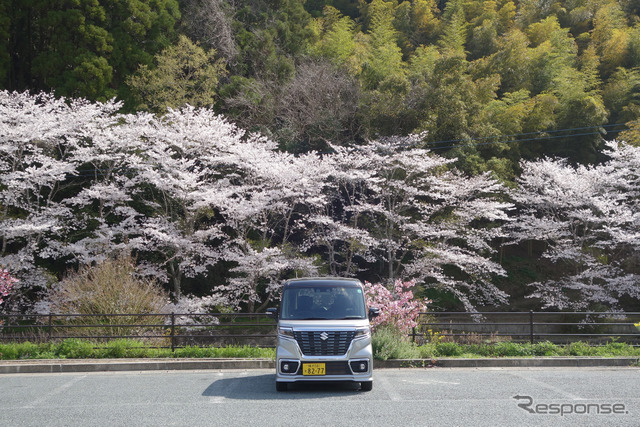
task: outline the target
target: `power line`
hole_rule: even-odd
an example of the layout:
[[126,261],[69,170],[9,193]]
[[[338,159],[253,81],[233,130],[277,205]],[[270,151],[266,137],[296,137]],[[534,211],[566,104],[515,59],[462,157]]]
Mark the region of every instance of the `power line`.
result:
[[431,142],[428,144],[452,143],[468,141],[478,141],[487,139],[503,137],[512,138],[523,136],[558,133],[560,132],[575,131],[603,128],[618,126],[626,126],[623,124],[609,124],[605,125],[597,125],[584,127],[572,128],[558,129],[554,130],[538,131],[505,135],[488,136],[484,137],[466,138],[457,139],[449,140],[444,140]]
[[[597,135],[602,135],[601,132],[584,132],[580,133],[561,135],[542,136],[534,138],[514,139],[509,139],[497,141],[468,143],[445,146],[429,147],[431,150],[448,149],[473,146],[479,146],[495,144],[505,144],[517,142],[525,142],[544,141],[562,138],[570,138],[582,136]],[[610,130],[606,133],[618,133],[623,131],[624,129],[618,130]],[[469,138],[461,141],[473,141],[482,139],[484,138]],[[427,146],[434,144],[441,143],[439,142],[426,142]],[[548,132],[540,132],[541,135]],[[497,136],[494,138],[498,138],[501,136]]]

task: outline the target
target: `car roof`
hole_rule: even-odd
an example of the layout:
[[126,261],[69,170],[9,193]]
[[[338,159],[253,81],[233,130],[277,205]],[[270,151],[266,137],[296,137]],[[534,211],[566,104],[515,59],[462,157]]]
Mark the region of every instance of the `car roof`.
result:
[[285,284],[284,287],[293,286],[337,286],[335,285],[344,286],[362,286],[362,283],[357,279],[351,278],[329,277],[314,277],[310,278],[301,278],[288,280]]

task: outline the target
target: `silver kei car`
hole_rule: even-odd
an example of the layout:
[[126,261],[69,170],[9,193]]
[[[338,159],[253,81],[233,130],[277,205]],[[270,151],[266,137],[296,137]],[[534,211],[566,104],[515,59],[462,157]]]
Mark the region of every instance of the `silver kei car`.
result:
[[286,392],[289,383],[301,381],[348,381],[359,382],[361,391],[371,391],[373,384],[373,359],[369,319],[377,315],[378,311],[375,307],[367,310],[362,283],[355,279],[331,278],[307,278],[287,281],[284,285],[280,308],[271,308],[267,312],[278,320],[278,333],[276,357],[276,390]]

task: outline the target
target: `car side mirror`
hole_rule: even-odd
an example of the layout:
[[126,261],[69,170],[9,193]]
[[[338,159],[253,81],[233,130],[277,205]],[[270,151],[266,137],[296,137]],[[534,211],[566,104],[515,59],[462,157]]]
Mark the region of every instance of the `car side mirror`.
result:
[[266,311],[267,316],[273,318],[277,319],[278,317],[278,308],[268,308]]
[[372,319],[380,315],[380,309],[375,307],[370,307],[369,310],[368,315],[369,319]]

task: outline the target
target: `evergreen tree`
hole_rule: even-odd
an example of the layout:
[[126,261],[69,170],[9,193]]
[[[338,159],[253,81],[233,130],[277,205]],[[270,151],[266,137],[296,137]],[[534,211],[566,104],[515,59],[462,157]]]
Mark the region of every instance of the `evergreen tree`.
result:
[[178,43],[163,50],[156,58],[154,67],[150,68],[142,64],[139,69],[127,82],[139,103],[138,109],[164,113],[168,107],[179,108],[187,104],[196,107],[208,107],[213,105],[219,80],[224,73],[224,62],[215,58],[216,52],[212,49],[207,52],[184,36],[180,36]]
[[[125,78],[136,70],[140,64],[150,64],[154,54],[173,40],[175,22],[180,17],[177,0],[155,0],[150,2],[139,0],[3,0],[0,4],[0,17],[7,25],[3,27],[7,33],[0,43],[0,72],[4,72],[5,87],[12,90],[53,91],[58,95],[103,100],[118,95],[123,99],[128,99],[128,92],[124,84]],[[9,57],[1,52],[10,52]]]

